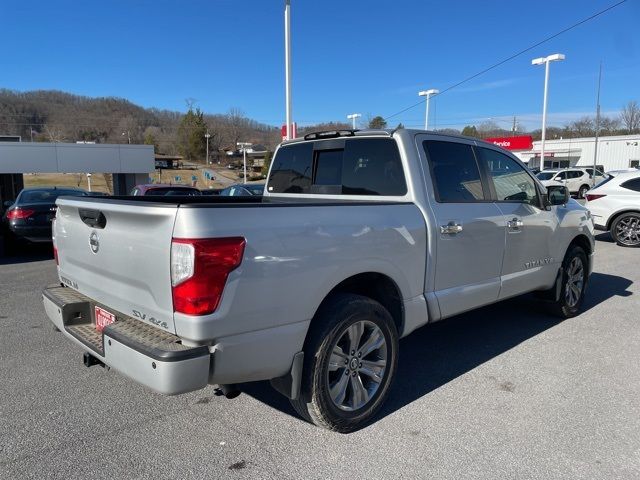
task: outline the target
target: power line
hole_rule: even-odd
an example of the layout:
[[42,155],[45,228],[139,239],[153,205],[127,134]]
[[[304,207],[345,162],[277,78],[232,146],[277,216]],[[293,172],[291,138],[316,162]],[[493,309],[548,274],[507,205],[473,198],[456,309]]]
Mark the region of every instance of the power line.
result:
[[[567,32],[591,20],[596,18],[626,2],[626,0],[622,0],[560,31],[512,55],[507,58],[488,67],[475,74],[468,77],[459,82],[452,85],[442,90],[439,94],[433,95],[435,97],[443,94],[459,86],[488,72],[541,45]],[[385,121],[416,107],[424,103],[425,99],[420,101],[393,114],[385,117]]]

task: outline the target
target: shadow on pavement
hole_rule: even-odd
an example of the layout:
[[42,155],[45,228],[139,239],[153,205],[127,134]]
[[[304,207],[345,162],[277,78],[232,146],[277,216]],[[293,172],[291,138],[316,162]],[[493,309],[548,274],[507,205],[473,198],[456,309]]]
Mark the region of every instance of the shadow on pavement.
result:
[[[381,419],[421,397],[550,328],[560,323],[559,319],[547,313],[545,304],[531,295],[524,295],[454,317],[419,329],[400,341],[400,359],[395,381],[389,397],[376,418]],[[627,297],[633,294],[627,289],[633,282],[621,277],[599,273],[592,273],[583,312],[615,296]],[[297,416],[287,399],[273,390],[268,381],[242,385],[243,392],[276,409],[293,416]],[[497,382],[495,388],[510,388],[508,382],[503,385]]]
[[2,242],[0,242],[0,265],[7,265],[25,263],[35,262],[54,259],[52,245],[53,244],[49,243],[22,245],[16,254],[6,255],[2,246]]
[[597,233],[594,238],[598,241],[602,241],[608,243],[615,243],[609,232],[600,232],[602,233]]

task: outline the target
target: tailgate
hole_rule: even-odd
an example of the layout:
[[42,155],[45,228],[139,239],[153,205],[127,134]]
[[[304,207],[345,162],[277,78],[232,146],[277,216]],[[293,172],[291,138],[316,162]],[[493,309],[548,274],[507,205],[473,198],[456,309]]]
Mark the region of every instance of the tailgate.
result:
[[129,201],[90,199],[67,199],[57,200],[58,209],[53,231],[59,262],[59,275],[62,282],[110,309],[160,327],[175,334],[170,274],[170,251],[173,228],[177,210],[177,204],[136,203]]

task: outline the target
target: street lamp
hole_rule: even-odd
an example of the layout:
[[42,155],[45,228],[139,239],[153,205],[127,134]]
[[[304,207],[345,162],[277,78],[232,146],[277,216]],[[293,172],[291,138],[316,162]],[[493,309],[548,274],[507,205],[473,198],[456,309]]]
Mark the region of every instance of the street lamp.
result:
[[362,116],[358,113],[348,114],[347,117],[348,119],[352,120],[352,124],[354,131],[356,128],[356,119]]
[[204,136],[206,139],[206,165],[208,165],[210,164],[209,159],[209,140],[211,136],[208,130]]
[[88,173],[86,174],[88,186],[88,191],[91,192],[91,180],[92,174],[90,173]]
[[426,96],[426,104],[425,125],[425,130],[428,130],[429,115],[429,111],[430,97],[439,93],[440,93],[439,90],[435,89],[430,89],[425,91],[421,91],[417,94],[420,96]]
[[247,179],[247,170],[246,155],[246,151],[247,147],[251,147],[253,143],[245,142],[237,142],[237,146],[242,148],[243,152],[244,170],[243,183],[247,184],[246,183]]
[[131,140],[130,131],[125,131],[127,132],[122,132],[122,136],[127,136],[128,144],[131,144]]
[[286,140],[290,140],[293,138],[292,125],[292,111],[291,88],[291,26],[290,28],[291,11],[290,0],[286,0],[285,3],[284,22],[285,32],[285,92]]
[[549,64],[553,61],[561,61],[565,59],[565,55],[557,53],[544,57],[537,58],[532,60],[532,65],[545,65],[545,79],[544,83],[543,106],[542,124],[541,143],[540,164],[540,168],[544,169],[545,140],[546,138],[546,123],[547,101],[548,84],[549,74]]

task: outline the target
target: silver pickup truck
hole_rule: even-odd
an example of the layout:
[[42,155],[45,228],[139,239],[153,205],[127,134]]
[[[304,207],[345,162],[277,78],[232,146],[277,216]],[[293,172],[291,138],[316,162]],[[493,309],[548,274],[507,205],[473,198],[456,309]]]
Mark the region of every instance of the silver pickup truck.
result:
[[593,223],[587,210],[569,198],[565,186],[545,188],[518,159],[502,149],[479,140],[400,128],[395,131],[344,131],[313,134],[281,144],[275,153],[263,198],[160,197],[60,198],[53,231],[60,284],[43,290],[44,309],[55,326],[85,351],[85,365],[104,364],[159,392],[170,395],[197,390],[214,383],[229,396],[236,394],[239,383],[269,380],[278,391],[290,398],[297,412],[315,424],[344,433],[368,423],[387,396],[398,364],[398,340],[423,325],[533,290],[562,318],[578,314],[594,259]]

